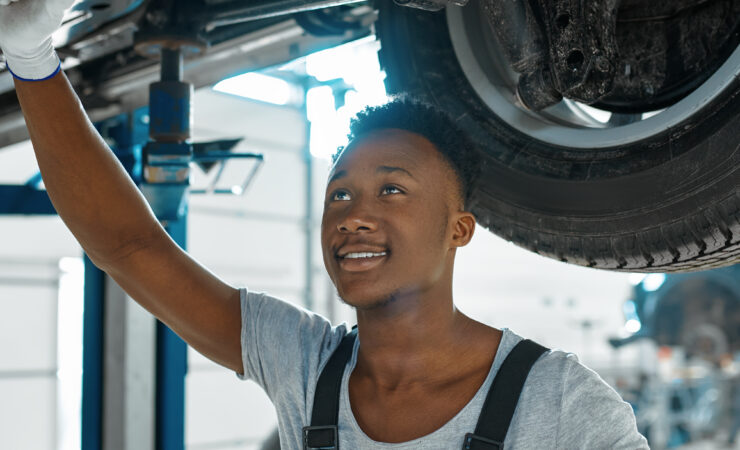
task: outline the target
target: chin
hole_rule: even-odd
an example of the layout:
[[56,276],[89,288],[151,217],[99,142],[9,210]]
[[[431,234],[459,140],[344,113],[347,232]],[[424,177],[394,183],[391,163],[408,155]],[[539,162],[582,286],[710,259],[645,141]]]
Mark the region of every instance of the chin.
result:
[[342,302],[358,310],[369,310],[381,308],[393,302],[396,298],[393,292],[381,293],[383,292],[372,292],[368,290],[350,289],[351,290],[337,289],[338,296]]
[[423,287],[419,284],[413,284],[404,287],[390,286],[381,286],[378,282],[359,283],[355,282],[351,283],[335,285],[337,288],[337,294],[342,302],[358,310],[363,310],[367,311],[382,308],[394,303],[401,300],[404,304],[412,304],[418,301]]

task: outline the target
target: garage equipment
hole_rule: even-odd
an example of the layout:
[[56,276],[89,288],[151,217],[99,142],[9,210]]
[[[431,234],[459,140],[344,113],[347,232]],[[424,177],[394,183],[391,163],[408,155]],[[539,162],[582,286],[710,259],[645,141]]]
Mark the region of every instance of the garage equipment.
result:
[[631,297],[624,305],[625,320],[634,333],[626,337],[610,339],[610,343],[616,348],[644,339],[649,339],[662,348],[658,352],[668,369],[675,365],[671,371],[659,370],[655,373],[648,369],[641,376],[639,385],[627,392],[635,408],[638,427],[650,441],[651,448],[666,448],[718,434],[724,422],[720,419],[734,385],[736,390],[738,381],[736,371],[721,369],[733,355],[737,356],[740,346],[740,264],[729,267],[696,273],[671,275],[659,274],[648,275],[635,286]]
[[[85,256],[85,289],[83,331],[82,449],[131,448],[184,449],[184,397],[187,349],[185,343],[169,329],[134,304],[118,286]],[[198,143],[190,143],[192,86],[182,81],[183,55],[182,49],[163,47],[161,80],[152,84],[150,90],[151,105],[95,124],[133,180],[138,184],[168,232],[181,247],[185,247],[188,193],[243,195],[263,163],[263,154],[231,151],[241,140],[232,139]],[[0,214],[51,215],[56,213],[45,191],[41,187],[41,177],[38,173],[22,185],[0,185]],[[256,162],[240,184],[224,188],[217,187],[226,162],[231,159],[251,159]],[[218,170],[209,185],[201,189],[189,190],[191,164],[198,164],[205,170]]]

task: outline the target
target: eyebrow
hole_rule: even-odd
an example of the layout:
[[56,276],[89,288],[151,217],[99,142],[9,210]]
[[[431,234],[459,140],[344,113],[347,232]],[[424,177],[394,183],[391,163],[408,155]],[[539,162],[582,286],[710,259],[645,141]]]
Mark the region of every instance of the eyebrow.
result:
[[[399,172],[403,173],[412,178],[415,178],[408,170],[400,167],[390,166],[380,166],[376,168],[376,173],[390,173]],[[346,170],[340,170],[335,173],[329,180],[328,185],[335,181],[344,177],[348,175]]]
[[376,169],[376,173],[386,173],[401,172],[412,178],[414,178],[412,174],[407,170],[403,168],[399,167],[389,166],[380,166]]

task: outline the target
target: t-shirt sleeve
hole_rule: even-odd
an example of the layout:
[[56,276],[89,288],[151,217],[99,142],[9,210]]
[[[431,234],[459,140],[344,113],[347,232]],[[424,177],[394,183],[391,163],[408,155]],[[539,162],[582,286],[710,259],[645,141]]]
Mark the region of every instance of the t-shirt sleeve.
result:
[[568,355],[567,374],[565,379],[557,437],[557,449],[649,449],[646,439],[638,432],[633,409],[628,403],[624,402],[616,391],[612,388],[595,372],[579,363],[575,354]]
[[293,396],[304,397],[307,385],[316,381],[320,368],[328,359],[346,332],[346,324],[333,328],[329,321],[321,316],[289,303],[262,293],[254,293],[241,288],[241,343],[243,374],[236,374],[241,379],[249,379],[254,381],[264,389],[273,402],[288,389]]

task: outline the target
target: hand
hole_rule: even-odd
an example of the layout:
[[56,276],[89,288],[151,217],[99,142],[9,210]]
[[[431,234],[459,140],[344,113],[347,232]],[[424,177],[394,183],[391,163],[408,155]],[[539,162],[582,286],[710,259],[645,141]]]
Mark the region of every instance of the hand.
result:
[[40,80],[48,78],[56,74],[59,69],[59,59],[54,50],[51,40],[51,35],[60,27],[65,11],[73,4],[75,0],[0,0],[0,45],[6,57],[8,67],[16,78],[24,80]]

